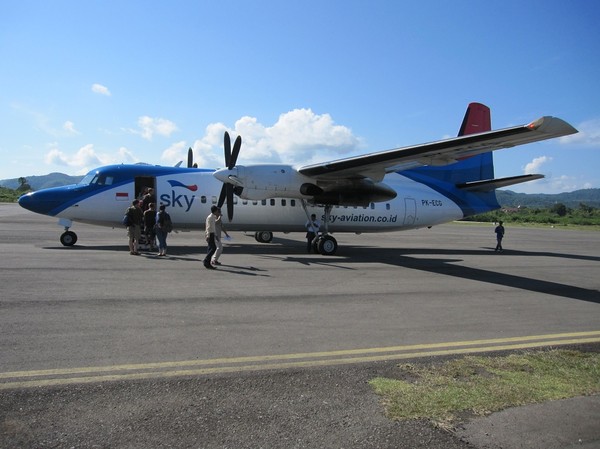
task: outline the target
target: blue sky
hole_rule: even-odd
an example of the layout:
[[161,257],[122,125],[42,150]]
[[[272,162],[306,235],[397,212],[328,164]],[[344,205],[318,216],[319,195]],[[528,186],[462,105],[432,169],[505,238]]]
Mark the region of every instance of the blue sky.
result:
[[0,19],[0,159],[0,179],[46,174],[55,171],[76,175],[105,164],[136,162],[171,165],[186,158],[187,147],[193,147],[200,167],[222,167],[222,139],[225,129],[245,139],[238,163],[272,162],[311,163],[455,136],[468,103],[475,100],[491,106],[493,128],[525,124],[546,114],[562,117],[581,131],[575,136],[495,152],[496,177],[533,173],[546,174],[545,180],[513,186],[512,190],[530,193],[552,193],[600,187],[600,3],[591,0],[559,1],[366,1],[137,1],[5,1]]

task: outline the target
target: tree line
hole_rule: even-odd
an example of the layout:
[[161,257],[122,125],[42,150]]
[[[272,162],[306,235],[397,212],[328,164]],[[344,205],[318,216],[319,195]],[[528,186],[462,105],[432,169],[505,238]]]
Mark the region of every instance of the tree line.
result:
[[32,190],[26,178],[20,177],[18,179],[19,185],[16,189],[12,189],[0,186],[0,202],[16,202],[21,195],[28,192]]
[[542,208],[531,207],[503,208],[494,211],[476,215],[463,219],[463,221],[488,222],[497,222],[501,220],[507,223],[515,223],[532,224],[536,223],[563,226],[571,225],[584,226],[600,226],[600,208],[591,207],[581,202],[577,208],[571,208],[562,203],[556,203],[550,207]]

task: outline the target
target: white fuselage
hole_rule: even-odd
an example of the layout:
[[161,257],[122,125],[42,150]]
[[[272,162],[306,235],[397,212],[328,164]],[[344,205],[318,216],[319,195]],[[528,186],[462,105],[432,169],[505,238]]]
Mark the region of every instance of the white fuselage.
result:
[[[387,202],[373,203],[366,207],[332,206],[329,222],[329,232],[384,232],[425,227],[463,218],[463,212],[453,201],[427,186],[394,173],[386,176],[384,182],[398,192],[397,197]],[[167,181],[175,179],[173,174],[155,177],[157,204],[165,204],[173,220],[175,229],[201,229],[212,205],[217,203],[222,183],[213,177],[212,172],[177,173],[176,178],[180,185],[173,186]],[[235,196],[235,213],[232,222],[225,221],[228,230],[247,231],[297,232],[305,230],[304,224],[308,220],[300,198],[269,198],[261,200],[245,200]],[[135,196],[134,181],[99,192],[77,202],[56,215],[63,219],[108,226],[121,226],[121,218]],[[325,217],[323,206],[307,206],[308,213],[314,213],[323,221]]]

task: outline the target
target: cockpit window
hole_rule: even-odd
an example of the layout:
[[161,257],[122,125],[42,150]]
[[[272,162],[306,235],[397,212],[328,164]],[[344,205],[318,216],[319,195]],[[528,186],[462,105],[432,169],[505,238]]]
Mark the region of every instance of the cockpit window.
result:
[[100,185],[98,186],[112,185],[114,181],[114,176],[101,173],[90,173],[84,177],[80,182],[80,184],[85,185]]
[[111,185],[113,182],[113,177],[105,174],[99,174],[97,177],[97,178],[95,183],[99,185]]
[[92,183],[92,181],[96,175],[95,173],[89,173],[81,179],[79,183],[81,185],[88,185]]

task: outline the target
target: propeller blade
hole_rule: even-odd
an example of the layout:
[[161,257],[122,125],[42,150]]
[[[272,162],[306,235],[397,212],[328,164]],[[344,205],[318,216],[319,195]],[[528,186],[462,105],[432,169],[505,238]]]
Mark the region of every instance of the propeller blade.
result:
[[[224,148],[225,166],[230,170],[234,169],[240,150],[242,141],[241,140],[241,136],[237,136],[234,145],[232,154],[230,135],[227,131],[224,134]],[[234,200],[234,192],[236,187],[230,183],[223,181],[223,184],[217,205],[220,209],[226,201],[227,205],[227,214],[230,222],[233,218]]]
[[224,135],[224,150],[225,162],[225,166],[229,167],[229,165],[231,158],[231,143],[229,133],[226,131]]
[[217,205],[219,208],[224,204],[226,197],[227,188],[228,184],[224,183],[222,186],[222,187]]
[[227,212],[229,221],[231,221],[233,217],[233,210],[234,206],[233,199],[234,192],[233,191],[234,187],[230,184],[227,184]]
[[193,151],[191,147],[188,149],[187,162],[187,166],[188,168],[192,168],[193,164]]
[[238,135],[234,143],[233,151],[231,157],[230,162],[228,165],[228,169],[233,169],[233,168],[236,164],[237,160],[240,150],[242,141],[241,136]]

